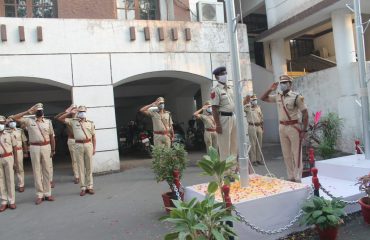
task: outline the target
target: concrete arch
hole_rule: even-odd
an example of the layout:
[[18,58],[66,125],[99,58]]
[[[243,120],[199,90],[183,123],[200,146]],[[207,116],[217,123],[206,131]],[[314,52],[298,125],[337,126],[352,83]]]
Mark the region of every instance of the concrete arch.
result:
[[33,77],[21,76],[13,76],[11,77],[0,77],[0,84],[3,83],[12,83],[16,84],[17,82],[34,83],[52,86],[60,88],[71,91],[72,86],[66,84],[58,81],[49,79]]

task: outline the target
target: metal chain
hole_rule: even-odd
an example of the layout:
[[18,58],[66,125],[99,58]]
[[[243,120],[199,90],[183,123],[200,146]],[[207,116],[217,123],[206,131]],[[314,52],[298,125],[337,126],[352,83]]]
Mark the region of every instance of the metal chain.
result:
[[[235,213],[235,214],[240,220],[242,222],[247,226],[259,233],[263,234],[272,235],[284,232],[291,228],[299,219],[303,214],[303,212],[301,209],[298,213],[289,223],[283,227],[279,228],[275,230],[266,230],[259,227],[247,221],[245,217],[238,211],[234,208],[233,210]],[[311,198],[313,196],[314,190],[313,186],[312,186],[308,195],[307,200]]]
[[[331,198],[334,199],[334,198],[339,199],[336,197],[321,185],[320,184],[320,189],[327,195]],[[342,200],[338,200],[341,202],[345,203],[347,205],[353,205],[358,204],[358,203],[357,199],[356,201],[350,201]]]
[[182,201],[182,199],[181,199],[179,191],[175,184],[172,185],[176,195],[177,199],[177,200]]

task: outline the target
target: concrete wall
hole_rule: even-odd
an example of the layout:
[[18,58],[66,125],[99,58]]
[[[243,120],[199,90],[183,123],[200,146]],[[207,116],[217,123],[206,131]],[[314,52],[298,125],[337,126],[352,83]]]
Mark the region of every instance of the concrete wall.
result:
[[328,51],[328,56],[329,58],[334,60],[335,62],[335,50],[333,34],[331,31],[330,33],[323,35],[314,39],[314,44],[315,50],[319,50],[322,48],[326,48]]

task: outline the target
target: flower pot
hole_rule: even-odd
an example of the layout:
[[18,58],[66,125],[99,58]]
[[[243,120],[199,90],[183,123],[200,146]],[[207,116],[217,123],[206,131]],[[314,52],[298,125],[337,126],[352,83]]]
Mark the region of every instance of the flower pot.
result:
[[320,229],[317,225],[316,227],[317,231],[319,235],[320,240],[335,240],[337,239],[338,231],[338,227],[333,227],[322,229]]
[[[176,195],[172,192],[167,192],[162,194],[162,197],[166,212],[169,213],[170,211],[169,207],[170,208],[175,206],[173,204],[172,201],[174,199],[176,199]],[[184,199],[184,192],[180,192],[181,201],[182,200]]]
[[364,197],[359,200],[359,204],[361,205],[362,214],[365,222],[368,224],[370,224],[370,198],[368,197]]

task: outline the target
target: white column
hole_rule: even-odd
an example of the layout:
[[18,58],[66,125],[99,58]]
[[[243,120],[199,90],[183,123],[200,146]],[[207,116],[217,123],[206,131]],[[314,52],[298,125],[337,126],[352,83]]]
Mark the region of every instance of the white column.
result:
[[270,46],[270,42],[264,42],[263,44],[264,48],[265,64],[266,69],[270,71],[272,71],[272,64],[271,55]]
[[273,40],[270,45],[271,49],[271,59],[274,77],[275,80],[277,81],[279,77],[280,76],[287,73],[286,55],[285,52],[285,44],[284,39],[276,39],[278,40]]
[[344,120],[345,128],[342,129],[342,138],[339,143],[344,151],[353,152],[353,141],[356,136],[360,136],[361,130],[358,126],[362,126],[360,120],[361,113],[359,108],[355,102],[356,98],[355,86],[358,86],[358,78],[353,75],[357,73],[352,66],[352,62],[356,62],[354,32],[353,34],[352,14],[346,9],[342,9],[336,11],[331,14],[336,59],[339,78],[338,81],[338,85],[340,86],[341,96],[338,100],[338,115]]

